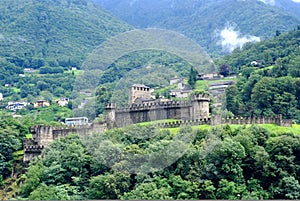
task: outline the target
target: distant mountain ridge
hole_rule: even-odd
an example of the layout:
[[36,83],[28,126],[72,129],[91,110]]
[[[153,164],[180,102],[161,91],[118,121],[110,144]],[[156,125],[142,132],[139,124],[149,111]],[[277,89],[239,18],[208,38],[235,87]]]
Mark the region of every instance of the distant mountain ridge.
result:
[[276,0],[276,1],[275,5],[285,10],[286,11],[291,13],[298,17],[299,20],[300,18],[300,2],[299,0],[297,4],[295,1],[289,0]]
[[1,0],[0,9],[0,56],[19,66],[37,68],[46,65],[54,66],[71,65],[79,65],[88,53],[90,52],[107,38],[131,29],[131,26],[121,21],[90,1],[85,0]]
[[262,39],[274,36],[277,30],[282,32],[296,28],[300,21],[296,16],[275,6],[271,6],[260,1],[250,0],[208,0],[204,1],[198,0],[188,0],[184,1],[174,0],[124,0],[120,1],[116,0],[94,0],[101,4],[105,8],[128,23],[140,28],[151,27],[156,27],[169,29],[181,32],[196,41],[211,53],[221,54],[229,50],[222,46],[223,40],[221,36],[222,30],[231,30],[231,35],[236,34],[236,38],[228,39],[233,41],[233,48],[240,46],[239,42],[247,42],[253,35]]

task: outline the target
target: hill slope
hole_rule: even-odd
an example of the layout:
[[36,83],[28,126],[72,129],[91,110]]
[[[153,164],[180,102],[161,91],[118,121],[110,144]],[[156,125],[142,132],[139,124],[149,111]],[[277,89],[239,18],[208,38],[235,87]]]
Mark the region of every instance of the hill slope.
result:
[[[256,36],[262,38],[266,38],[275,35],[276,30],[283,31],[289,30],[294,28],[300,21],[293,15],[285,12],[278,8],[259,1],[248,0],[244,1],[234,0],[219,0],[215,1],[209,0],[204,1],[194,0],[183,1],[175,0],[139,0],[135,1],[127,0],[122,1],[100,0],[94,0],[100,3],[106,8],[119,17],[129,23],[137,27],[157,27],[175,30],[183,33],[195,40],[207,50],[210,52],[219,53],[229,51],[247,41],[259,40],[249,36]],[[225,43],[229,40],[228,44]],[[223,39],[221,36],[223,33]]]
[[237,115],[265,115],[265,116],[278,114],[282,114],[286,118],[290,118],[300,122],[300,50],[299,46],[300,42],[300,25],[297,30],[287,32],[268,40],[255,44],[247,44],[241,51],[237,50],[231,55],[224,57],[223,63],[227,63],[235,73],[240,74],[236,85],[227,89],[227,93],[226,108]]
[[293,14],[299,18],[300,20],[300,2],[296,3],[295,1],[291,0],[276,0],[276,4],[275,5]]
[[120,21],[99,7],[87,0],[63,0],[59,1],[53,0],[18,0],[14,1],[6,0],[2,0],[0,6],[0,42],[0,57],[4,57],[19,66],[37,68],[46,64],[54,66],[78,65],[93,48],[102,43],[104,39],[130,29],[130,26]]

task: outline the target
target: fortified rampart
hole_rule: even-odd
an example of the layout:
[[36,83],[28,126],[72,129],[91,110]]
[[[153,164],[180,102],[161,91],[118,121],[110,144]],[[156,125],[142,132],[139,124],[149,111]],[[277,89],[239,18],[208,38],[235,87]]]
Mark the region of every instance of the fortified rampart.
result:
[[103,123],[95,123],[91,125],[83,126],[66,126],[62,127],[46,126],[40,126],[42,125],[32,127],[31,129],[32,137],[31,139],[24,139],[24,157],[22,161],[27,162],[31,160],[36,156],[40,154],[44,148],[45,148],[51,143],[55,140],[61,137],[66,136],[72,133],[75,133],[83,136],[91,134],[95,132],[102,132],[106,130],[107,130],[107,126],[106,122],[101,122]]
[[[32,139],[24,139],[24,162],[28,162],[36,156],[41,154],[42,150],[55,140],[61,137],[72,133],[76,133],[82,135],[88,135],[97,132],[102,132],[106,130],[108,125],[104,122],[103,123],[93,124],[90,126],[63,127],[43,126],[35,126],[31,128],[32,135]],[[247,125],[248,124],[275,124],[281,126],[292,126],[292,120],[282,119],[281,115],[274,117],[243,117],[223,118],[217,115],[210,118],[206,118],[187,120],[181,120],[169,122],[161,123],[157,123],[156,126],[163,128],[174,128],[184,126],[214,125],[227,124]]]
[[192,126],[207,125],[211,125],[213,126],[222,124],[239,125],[263,124],[275,124],[281,126],[289,127],[292,126],[292,120],[288,119],[282,119],[282,115],[278,115],[274,117],[242,117],[222,118],[221,116],[217,115],[216,116],[212,116],[211,118],[198,119],[194,120],[185,120],[168,122],[160,123],[155,124],[159,127],[164,128],[175,128],[183,126]]
[[136,123],[153,121],[167,119],[190,120],[205,118],[209,118],[209,105],[210,99],[208,95],[194,95],[191,101],[177,101],[157,102],[153,102],[141,104],[133,104],[126,108],[119,108],[114,104],[108,104],[106,108],[107,112],[107,118],[108,128],[120,127],[124,127]]

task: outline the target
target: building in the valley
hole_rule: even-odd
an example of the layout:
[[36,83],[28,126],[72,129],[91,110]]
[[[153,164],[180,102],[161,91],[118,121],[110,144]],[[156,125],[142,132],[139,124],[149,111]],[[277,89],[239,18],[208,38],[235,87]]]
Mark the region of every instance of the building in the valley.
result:
[[6,109],[13,110],[13,111],[25,108],[28,104],[27,102],[8,102],[7,107],[6,105]]
[[57,104],[62,107],[67,106],[69,102],[69,98],[61,98],[55,102],[57,103]]
[[31,68],[24,68],[24,73],[35,73],[37,71],[35,69]]
[[177,77],[179,76],[175,76],[175,77],[170,79],[170,85],[173,85],[183,81],[185,79],[181,78]]
[[212,73],[200,74],[197,75],[197,79],[199,80],[203,80],[218,79],[225,77],[219,73],[215,72]]
[[190,94],[191,94],[193,90],[192,90],[191,86],[188,85],[182,82],[179,82],[178,85],[177,89],[173,90],[170,90],[170,96],[176,98],[188,98]]
[[34,102],[34,108],[45,107],[51,106],[50,105],[49,101],[45,100],[38,100]]

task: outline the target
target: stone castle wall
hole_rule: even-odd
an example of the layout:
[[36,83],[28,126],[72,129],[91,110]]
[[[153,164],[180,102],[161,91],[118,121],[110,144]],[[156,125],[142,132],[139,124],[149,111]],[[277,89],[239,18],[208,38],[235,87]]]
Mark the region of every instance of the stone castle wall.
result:
[[109,104],[106,109],[108,114],[107,115],[107,120],[109,128],[120,127],[124,127],[133,124],[144,122],[154,121],[166,119],[191,120],[195,119],[206,118],[209,116],[209,104],[210,98],[206,95],[199,95],[193,97],[192,101],[176,101],[160,102],[156,102],[141,104],[133,104],[126,108],[117,108],[114,104]]
[[262,124],[275,124],[280,126],[291,127],[292,125],[292,120],[288,119],[282,119],[282,118],[281,114],[275,117],[243,117],[223,118],[218,115],[214,116],[210,117],[212,118],[207,118],[191,120],[185,120],[169,122],[160,123],[156,124],[158,127],[165,128],[175,128],[183,126],[191,126],[208,125],[212,125],[212,126],[224,124],[237,125],[241,125]]
[[24,162],[28,162],[34,158],[36,156],[41,154],[42,150],[48,146],[55,140],[73,133],[78,134],[82,136],[87,135],[89,135],[96,132],[103,132],[107,130],[107,126],[105,122],[101,123],[95,123],[91,125],[85,126],[66,126],[62,127],[46,126],[35,126],[31,128],[32,138],[30,139],[24,139],[23,144],[24,142],[24,156],[23,160]]
[[[108,125],[104,122],[102,123],[94,124],[90,126],[66,127],[39,126],[35,126],[31,128],[32,135],[32,139],[24,139],[24,162],[29,162],[35,157],[41,154],[42,150],[55,140],[63,136],[68,135],[72,133],[76,133],[82,135],[88,135],[97,132],[102,132],[108,129]],[[183,126],[190,126],[209,125],[232,124],[242,125],[253,124],[275,124],[281,126],[292,126],[292,120],[288,120],[282,119],[282,115],[279,115],[275,117],[245,117],[223,118],[220,116],[213,116],[210,118],[205,118],[184,120],[172,121],[174,122],[157,123],[156,126],[163,128],[175,128]]]

